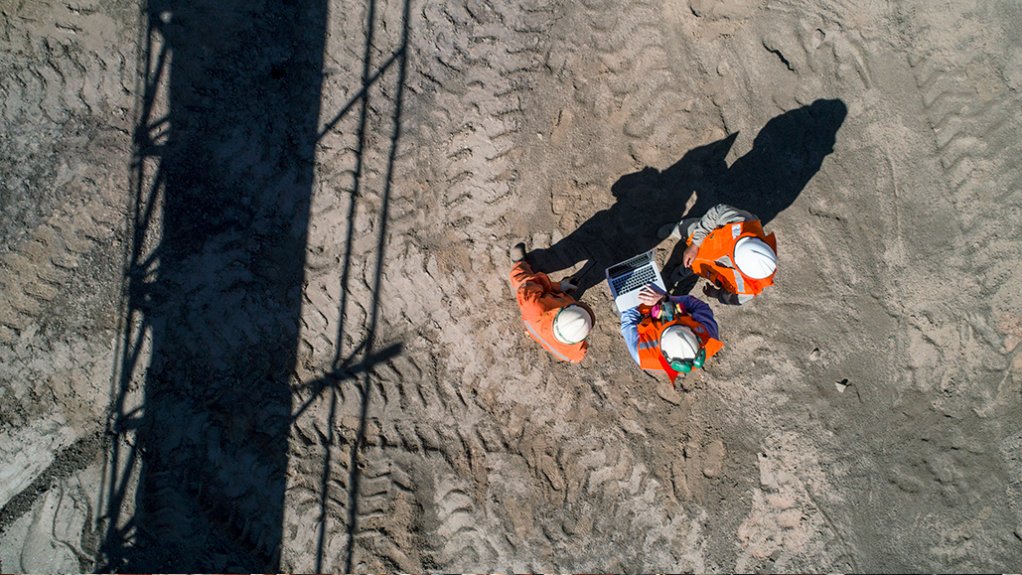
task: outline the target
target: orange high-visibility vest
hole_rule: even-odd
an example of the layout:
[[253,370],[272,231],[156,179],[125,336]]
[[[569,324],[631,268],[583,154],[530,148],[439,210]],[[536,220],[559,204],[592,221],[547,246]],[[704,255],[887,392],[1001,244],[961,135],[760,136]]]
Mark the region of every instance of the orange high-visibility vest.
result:
[[[558,360],[574,363],[580,363],[586,355],[588,347],[588,340],[575,344],[565,344],[556,339],[553,332],[553,322],[561,308],[552,309],[539,314],[529,314],[523,306],[523,320],[527,333]],[[564,302],[564,306],[573,303],[586,309],[592,314],[588,306],[579,301]]]
[[[694,273],[707,279],[728,292],[741,295],[757,295],[772,284],[776,271],[767,278],[759,279],[750,278],[740,272],[734,262],[734,252],[736,243],[741,239],[747,237],[754,237],[763,241],[776,252],[776,239],[773,233],[766,235],[759,220],[749,220],[725,225],[710,232],[704,239],[691,266]],[[692,245],[692,235],[687,240],[688,245]]]
[[589,342],[585,341],[575,344],[565,344],[557,340],[553,332],[553,323],[560,310],[569,305],[574,304],[584,308],[595,318],[591,308],[568,294],[560,291],[559,287],[545,273],[533,273],[526,262],[520,262],[513,267],[511,274],[512,285],[515,289],[523,323],[529,335],[558,360],[574,363],[580,363],[586,355]]
[[667,372],[673,382],[677,374],[670,367],[660,350],[660,337],[664,330],[675,325],[683,325],[689,327],[699,339],[701,347],[705,349],[707,361],[723,348],[724,344],[719,340],[711,337],[707,329],[701,324],[687,315],[676,316],[674,320],[669,322],[662,322],[649,314],[649,308],[645,306],[640,306],[640,311],[644,316],[637,327],[638,335],[638,348],[639,364],[642,369]]

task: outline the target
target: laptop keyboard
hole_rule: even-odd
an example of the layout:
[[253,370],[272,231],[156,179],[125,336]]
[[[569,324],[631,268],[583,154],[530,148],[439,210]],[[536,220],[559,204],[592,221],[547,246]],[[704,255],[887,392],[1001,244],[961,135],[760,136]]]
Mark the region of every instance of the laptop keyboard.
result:
[[613,278],[612,283],[617,294],[623,294],[639,288],[655,281],[656,277],[655,272],[651,266],[645,266],[628,275]]

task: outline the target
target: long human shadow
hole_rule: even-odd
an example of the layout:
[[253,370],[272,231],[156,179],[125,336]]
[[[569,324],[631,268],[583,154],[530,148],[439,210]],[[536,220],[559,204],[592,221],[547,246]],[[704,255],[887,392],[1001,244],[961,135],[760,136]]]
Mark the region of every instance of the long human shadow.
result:
[[662,171],[651,167],[621,177],[610,189],[617,201],[609,208],[598,212],[550,248],[533,249],[527,257],[536,269],[548,272],[564,269],[584,260],[594,260],[596,265],[578,284],[577,296],[603,280],[603,269],[634,255],[650,250],[658,244],[657,229],[660,222],[680,220],[687,202],[693,193],[701,194],[713,183],[714,175],[726,169],[725,157],[733,141],[733,135],[722,140],[690,150],[678,161]]
[[104,473],[99,571],[274,571],[279,569],[291,404],[290,378],[296,364],[309,213],[319,118],[327,17],[327,0],[148,0],[142,18],[141,100],[136,125],[132,177],[134,197],[129,252],[126,256],[124,306],[108,433],[111,442]]
[[713,174],[713,180],[685,217],[700,217],[710,208],[719,203],[729,204],[757,215],[764,224],[769,223],[793,203],[820,168],[825,157],[833,152],[837,134],[847,115],[847,108],[843,101],[836,99],[822,99],[774,117],[759,131],[749,152],[739,158],[725,171]]
[[[585,259],[594,259],[597,265],[579,284],[579,295],[603,280],[602,269],[655,247],[661,242],[656,233],[661,225],[703,215],[710,207],[722,202],[755,213],[766,224],[792,204],[821,166],[824,158],[833,151],[836,135],[848,111],[841,100],[817,100],[811,104],[784,113],[770,120],[756,136],[751,150],[728,167],[725,160],[738,134],[733,133],[718,141],[692,149],[678,161],[664,170],[648,167],[621,177],[610,189],[617,201],[611,207],[597,213],[550,248],[539,248],[528,254],[536,269],[552,272],[570,267]],[[675,250],[664,269],[669,269],[680,260],[680,250]],[[690,210],[684,210],[693,193],[697,199]]]

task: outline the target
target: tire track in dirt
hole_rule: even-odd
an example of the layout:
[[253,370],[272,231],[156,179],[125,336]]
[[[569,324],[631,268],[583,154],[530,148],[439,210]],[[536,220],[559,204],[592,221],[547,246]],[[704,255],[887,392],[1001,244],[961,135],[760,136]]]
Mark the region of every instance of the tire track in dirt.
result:
[[[686,125],[685,118],[692,107],[688,100],[691,96],[693,87],[690,79],[678,73],[671,65],[672,51],[662,31],[663,7],[651,2],[628,3],[627,8],[608,1],[583,2],[586,11],[583,16],[586,25],[579,28],[590,32],[589,36],[574,35],[566,36],[574,41],[567,49],[581,57],[591,47],[595,47],[598,64],[605,72],[605,85],[614,100],[605,104],[627,138],[632,156],[641,155],[650,142],[675,142]],[[606,14],[624,8],[636,15],[635,19],[623,20],[608,18]],[[580,166],[583,173],[598,171],[588,166]],[[585,74],[580,74],[574,81],[584,81]],[[595,97],[598,103],[600,96],[598,92]],[[593,97],[583,94],[582,99]]]
[[[95,260],[113,259],[123,224],[124,199],[119,194],[126,189],[123,161],[129,156],[125,122],[130,99],[126,85],[131,83],[127,37],[111,14],[102,12],[94,3],[35,2],[22,4],[0,15],[8,35],[2,39],[4,54],[0,59],[0,74],[9,80],[0,85],[0,112],[8,137],[0,147],[0,154],[13,171],[4,180],[6,217],[25,225],[6,227],[0,262],[0,344],[14,346],[18,338],[30,338],[37,329],[74,330],[97,325],[91,314],[110,314],[114,278],[95,269]],[[31,171],[41,164],[48,166],[43,173]]]
[[[179,564],[183,559],[174,555],[174,550],[195,553],[186,560],[203,565],[246,565],[272,562],[279,553],[281,527],[279,519],[265,512],[265,499],[261,494],[282,493],[285,480],[282,458],[269,458],[264,455],[275,447],[275,440],[261,430],[281,425],[275,419],[285,419],[289,415],[277,397],[270,393],[248,404],[252,407],[240,413],[233,408],[241,403],[239,395],[250,394],[239,384],[235,389],[183,390],[166,389],[148,390],[147,401],[157,400],[163,408],[148,425],[161,430],[159,447],[160,461],[147,465],[139,490],[144,494],[136,508],[129,508],[132,516],[143,515],[149,530],[130,539],[131,546],[146,549],[146,557],[136,558],[154,564]],[[201,475],[187,472],[195,461],[228,462],[230,464],[208,465]],[[173,381],[195,376],[190,374],[165,372],[167,379]],[[149,545],[153,533],[161,533],[159,545]]]
[[[313,200],[310,266],[323,266],[308,282],[303,330],[305,374],[312,375],[337,345],[354,350],[363,336],[355,326],[364,325],[366,302],[381,296],[381,333],[405,346],[399,355],[371,368],[367,380],[371,385],[366,449],[358,454],[361,478],[357,509],[359,530],[355,535],[354,568],[422,569],[422,558],[408,555],[407,541],[415,520],[411,511],[394,512],[414,499],[411,487],[394,478],[420,476],[424,468],[457,469],[475,479],[473,490],[485,489],[487,449],[505,449],[498,430],[484,420],[484,410],[469,386],[475,369],[443,351],[480,327],[479,318],[455,301],[478,305],[502,296],[503,286],[477,277],[452,274],[452,261],[429,253],[451,251],[467,260],[491,257],[490,235],[513,205],[515,140],[520,130],[521,101],[530,73],[540,68],[538,46],[548,13],[543,9],[498,7],[483,1],[462,6],[427,4],[416,10],[416,29],[426,31],[425,44],[449,43],[440,50],[411,48],[409,116],[420,112],[416,100],[429,100],[437,116],[420,128],[426,141],[437,142],[434,186],[426,187],[401,179],[411,156],[403,155],[399,143],[393,219],[388,222],[387,263],[384,272],[384,294],[371,294],[368,286],[380,205],[375,192],[383,186],[377,169],[386,153],[385,142],[376,140],[362,151],[362,183],[357,183],[353,119],[344,118],[336,131],[349,136],[327,136],[324,163],[331,167],[318,174],[321,182],[338,182],[340,189]],[[347,484],[332,487],[325,514],[329,522],[326,559],[330,563],[347,547]],[[337,419],[342,438],[356,430],[361,399],[352,382],[340,384]],[[343,246],[329,246],[347,233],[346,225],[354,225],[357,239],[351,247],[350,280],[343,294],[337,281]],[[368,133],[387,133],[386,114],[394,102],[371,91]],[[332,447],[330,478],[349,477],[348,454],[352,444],[341,442]],[[296,425],[302,429],[319,426],[326,415],[320,401]],[[349,301],[343,342],[335,341],[340,326],[337,310],[342,297]],[[311,449],[302,454],[305,468],[315,468],[322,451]],[[428,294],[407,296],[407,286],[437,284]],[[455,557],[440,550],[434,564],[450,566]],[[364,191],[354,201],[343,191],[357,186]],[[359,202],[350,224],[344,216],[353,201]],[[466,431],[480,425],[487,440]],[[490,556],[483,545],[468,555]],[[514,43],[499,42],[511,29]],[[429,367],[412,358],[433,358]],[[446,530],[441,519],[434,532]]]
[[[484,550],[493,545],[471,537],[459,543],[457,554],[448,548],[452,543],[441,538],[438,549],[435,535],[444,532],[458,518],[442,513],[434,521],[423,519],[423,502],[439,496],[438,508],[446,510],[447,493],[438,495],[435,488],[439,476],[473,478],[468,489],[475,507],[485,492],[488,457],[503,450],[498,430],[491,428],[474,436],[465,434],[455,423],[422,420],[398,413],[400,405],[390,405],[385,409],[393,411],[370,419],[358,464],[362,476],[359,483],[358,510],[359,531],[355,534],[355,565],[359,570],[406,569],[456,562],[468,547],[474,557],[493,557]],[[347,515],[349,463],[345,457],[331,458],[332,489],[325,514],[331,522],[324,551],[324,567],[338,566],[344,559],[349,542],[344,519]],[[306,521],[316,522],[321,512],[319,489],[291,487],[289,497]],[[292,464],[292,481],[301,482],[301,477],[318,477],[317,463],[298,450],[298,463]],[[341,432],[336,445],[350,450],[358,420],[350,416],[339,421]],[[290,530],[300,536],[285,543],[286,548],[301,550],[315,545],[315,539],[301,539],[302,528]],[[423,525],[436,526],[428,534],[417,533]],[[307,444],[324,440],[322,434],[318,439],[306,438]],[[299,565],[310,558],[296,558]]]
[[[568,108],[571,125],[560,129],[569,131],[561,140],[587,142],[594,138],[621,140],[623,136],[628,148],[624,150],[604,150],[597,148],[572,154],[572,175],[579,183],[605,187],[608,183],[599,175],[609,176],[608,167],[626,170],[634,167],[606,163],[628,152],[636,163],[653,164],[664,161],[653,142],[675,142],[683,139],[691,123],[685,120],[693,109],[694,79],[684,65],[676,67],[675,62],[691,57],[682,43],[674,44],[663,30],[664,7],[651,2],[637,2],[621,5],[610,0],[594,0],[577,4],[558,25],[557,41],[548,57],[548,65],[575,100]],[[631,14],[627,19],[611,18],[607,15],[625,9]],[[590,115],[604,120],[591,127],[584,117]],[[595,128],[597,133],[586,133]]]
[[70,278],[79,272],[79,267],[93,251],[107,246],[118,234],[122,225],[121,217],[112,202],[87,203],[81,211],[62,207],[34,230],[29,237],[10,252],[0,255],[0,267],[4,272],[0,283],[5,296],[0,302],[0,341],[9,345],[24,331],[45,321],[55,299],[61,294]]
[[[937,354],[943,367],[940,388],[945,397],[939,403],[942,409],[953,409],[958,397],[969,397],[979,414],[996,414],[1012,404],[1005,393],[1018,384],[1012,380],[1010,347],[1002,339],[1011,335],[996,328],[1012,323],[1022,302],[1013,287],[1022,275],[1002,262],[1015,257],[1009,239],[1022,233],[1019,216],[1022,212],[1022,197],[1018,193],[1022,178],[1016,159],[1022,151],[1022,121],[1016,112],[1022,99],[1002,78],[989,38],[1000,30],[982,28],[963,13],[961,23],[963,31],[952,46],[910,54],[909,60],[926,117],[954,216],[949,220],[956,228],[952,265],[958,268],[960,283],[943,295],[953,301],[961,299],[962,293],[975,291],[990,303],[990,313],[975,314],[963,320],[953,305],[914,311],[925,326],[916,321],[909,339],[924,356]],[[941,34],[941,23],[922,23],[903,32],[926,41]],[[997,203],[1002,217],[991,219],[987,200]],[[971,359],[960,362],[946,362],[948,353]],[[929,45],[942,46],[934,40]]]
[[[1006,208],[1018,208],[1016,191],[1022,179],[1014,161],[1022,147],[1022,131],[1014,109],[1020,98],[1008,94],[1006,85],[998,87],[990,76],[996,73],[979,45],[982,40],[977,38],[956,47],[955,53],[974,55],[968,62],[943,62],[939,55],[920,56],[910,59],[942,168],[951,187],[953,202],[964,235],[982,231],[976,228],[985,214],[977,210],[978,199],[992,196],[997,202],[1006,202]],[[990,287],[997,278],[989,278],[983,287]]]
[[[52,525],[53,533],[37,533],[39,546],[59,532],[71,549],[96,548],[91,525],[74,530],[77,519],[65,506],[39,511],[49,504],[53,479],[61,479],[96,460],[97,425],[107,400],[113,331],[126,200],[131,94],[134,54],[131,5],[123,2],[69,2],[48,1],[7,3],[0,12],[0,117],[0,160],[5,172],[0,184],[5,225],[0,232],[0,348],[5,430],[27,430],[37,418],[65,422],[60,432],[17,447],[40,461],[51,461],[4,510],[6,523],[33,508],[35,513],[58,513],[53,522],[70,521],[67,525]],[[84,558],[82,568],[92,567]]]
[[[576,551],[580,555],[559,554],[557,568],[595,568],[599,565],[611,565],[620,570],[644,570],[663,564],[680,565],[685,570],[699,570],[704,568],[696,550],[702,546],[699,520],[693,510],[686,510],[674,496],[670,478],[658,475],[669,470],[670,455],[651,463],[627,446],[619,429],[561,439],[556,458],[560,476],[564,478],[563,505],[570,510],[563,521],[548,530],[555,549]],[[624,533],[642,534],[639,538],[622,537]],[[657,466],[657,473],[650,469],[650,463]],[[579,549],[579,541],[585,541],[585,546]]]
[[[20,226],[4,226],[0,251],[6,251],[19,244],[56,208],[70,202],[81,202],[97,191],[112,195],[126,188],[113,187],[104,175],[122,173],[131,99],[129,87],[133,82],[131,30],[123,30],[124,6],[111,6],[102,11],[96,2],[67,3],[48,0],[39,2],[21,2],[0,12],[0,24],[7,35],[0,39],[0,74],[6,79],[0,86],[0,113],[6,137],[0,144],[0,154],[9,170],[1,184],[6,194],[5,217],[24,223]],[[77,190],[59,189],[70,183],[81,187]],[[114,203],[119,213],[123,199]]]
[[[515,206],[515,183],[519,176],[515,161],[522,155],[523,104],[534,75],[542,69],[540,59],[546,39],[542,35],[550,15],[539,6],[528,4],[515,8],[480,2],[466,7],[427,5],[423,11],[424,27],[432,32],[429,41],[445,56],[439,57],[435,77],[442,82],[443,89],[430,94],[436,114],[442,114],[425,139],[438,143],[434,175],[441,197],[421,199],[438,207],[424,214],[423,225],[431,223],[429,233],[416,234],[427,244],[454,248],[454,257],[467,261],[489,255],[492,243],[506,240],[491,233]],[[452,294],[476,305],[498,295],[502,288],[469,276],[464,289]],[[434,58],[427,52],[418,55],[419,69],[433,70],[429,61]],[[509,36],[515,40],[511,43],[495,41]]]

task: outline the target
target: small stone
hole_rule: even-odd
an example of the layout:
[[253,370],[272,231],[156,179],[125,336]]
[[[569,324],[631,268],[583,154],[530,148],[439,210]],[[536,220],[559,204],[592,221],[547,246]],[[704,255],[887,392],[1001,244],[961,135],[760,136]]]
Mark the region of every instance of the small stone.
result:
[[680,405],[682,401],[682,398],[680,394],[673,386],[666,384],[656,385],[656,392],[658,396],[665,401],[674,405]]

